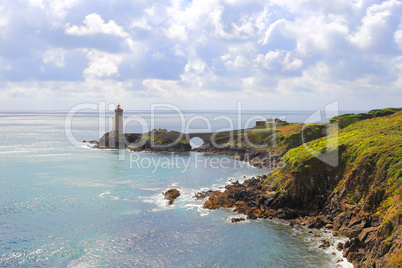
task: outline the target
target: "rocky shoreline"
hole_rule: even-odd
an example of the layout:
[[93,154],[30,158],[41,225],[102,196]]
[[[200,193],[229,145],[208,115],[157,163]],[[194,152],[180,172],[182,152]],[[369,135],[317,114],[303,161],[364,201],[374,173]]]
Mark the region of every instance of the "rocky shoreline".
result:
[[[309,228],[330,228],[335,236],[340,235],[349,239],[346,243],[337,245],[338,250],[342,250],[343,256],[356,267],[402,267],[402,118],[402,109],[385,109],[357,115],[360,119],[334,126],[336,135],[323,137],[323,128],[319,125],[310,125],[310,129],[293,124],[280,128],[274,137],[257,130],[247,134],[255,141],[271,141],[276,138],[276,146],[258,150],[246,149],[235,149],[203,148],[202,151],[221,154],[239,155],[238,159],[248,161],[255,166],[266,166],[277,169],[267,175],[254,178],[241,183],[235,182],[226,186],[224,192],[216,192],[210,191],[197,194],[198,198],[205,197],[204,209],[231,208],[237,213],[245,215],[250,219],[265,218],[276,218],[288,220],[290,224],[307,226]],[[280,163],[281,157],[284,159],[281,166],[272,164]],[[237,144],[237,148],[244,148],[243,144]],[[326,247],[329,243],[323,242],[322,247]],[[344,115],[349,119],[351,115]]]
[[[401,241],[395,241],[392,247],[387,244],[387,237],[390,227],[387,225],[381,225],[379,219],[362,212],[354,206],[345,202],[339,202],[334,194],[330,196],[324,202],[322,208],[310,209],[292,207],[292,204],[288,204],[278,192],[272,191],[263,183],[268,177],[265,175],[249,179],[241,183],[237,181],[226,186],[224,191],[211,191],[200,192],[195,194],[195,199],[206,199],[204,205],[204,209],[232,208],[239,214],[247,215],[247,219],[273,219],[275,218],[287,220],[291,226],[305,226],[309,228],[315,228],[319,229],[324,227],[333,231],[334,236],[342,235],[350,239],[345,243],[339,243],[335,245],[338,250],[343,252],[343,256],[356,267],[385,267],[386,262],[385,255],[397,250],[401,245]],[[319,248],[326,248],[330,246],[329,240],[323,240]],[[233,218],[232,222],[244,221],[244,218]],[[389,224],[395,226],[399,226],[400,222],[390,222]]]
[[[305,125],[298,123],[275,127],[256,128],[245,133],[235,133],[235,137],[219,136],[215,147],[210,143],[191,151],[235,156],[236,160],[245,161],[256,167],[264,167],[276,170],[266,175],[247,180],[243,183],[235,182],[226,186],[224,192],[212,191],[197,193],[194,198],[207,199],[204,204],[205,209],[231,208],[250,219],[267,218],[276,218],[289,220],[289,224],[306,226],[310,228],[323,228],[332,229],[334,235],[341,235],[350,238],[346,243],[337,245],[338,250],[342,250],[344,257],[356,267],[402,267],[402,126],[402,109],[389,108],[356,115],[348,114],[331,119],[331,125],[319,124]],[[188,140],[183,139],[176,145],[159,148],[153,145],[169,145],[179,133],[165,130],[154,130],[147,134],[135,135],[126,133],[127,149],[134,151],[140,150],[180,152],[192,150]],[[109,136],[107,132],[98,143],[108,147]],[[140,140],[144,141],[140,147],[133,146]],[[244,218],[235,218],[233,222],[241,222]],[[327,247],[328,243],[323,241],[322,247]],[[327,134],[330,128],[333,134]]]

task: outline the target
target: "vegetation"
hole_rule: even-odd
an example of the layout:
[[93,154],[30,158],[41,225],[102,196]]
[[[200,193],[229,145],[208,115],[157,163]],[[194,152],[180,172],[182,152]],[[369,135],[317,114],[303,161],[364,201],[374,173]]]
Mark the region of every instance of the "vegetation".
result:
[[387,268],[401,268],[402,266],[402,249],[400,249],[394,254],[393,255],[390,259],[387,264]]
[[155,129],[144,134],[126,134],[125,137],[127,141],[130,145],[129,146],[130,149],[135,149],[142,150],[154,148],[155,149],[161,149],[170,150],[168,149],[179,151],[186,151],[191,150],[191,146],[188,142],[185,137],[180,137],[181,133],[176,131],[168,131],[165,129]]
[[367,113],[363,113],[355,114],[351,113],[339,115],[334,117],[330,119],[330,123],[338,122],[340,128],[344,128],[350,125],[359,121],[360,121],[377,117],[381,117],[386,116],[393,114],[402,110],[402,108],[386,108],[384,109],[376,109],[372,110]]
[[218,145],[222,146],[238,148],[248,148],[253,149],[257,148],[262,151],[266,150],[274,152],[278,155],[282,155],[290,149],[297,147],[303,144],[303,140],[306,142],[326,136],[326,124],[313,124],[304,126],[300,123],[296,123],[294,124],[281,125],[265,127],[259,127],[245,133],[232,135],[234,136],[231,140],[229,136],[218,136],[215,140]]
[[[382,223],[392,226],[389,222],[396,220],[402,216],[402,111],[386,117],[378,117],[356,123],[338,131],[338,142],[335,142],[336,137],[324,138],[313,140],[304,146],[299,146],[288,151],[284,156],[286,167],[269,174],[264,182],[267,187],[301,203],[309,204],[315,196],[320,195],[328,196],[328,193],[335,193],[335,197],[341,198],[358,207],[363,211],[378,217]],[[324,154],[329,157],[339,157],[339,164],[334,167],[318,159],[313,152]],[[386,242],[392,244],[392,236]],[[400,258],[400,253],[394,258]]]

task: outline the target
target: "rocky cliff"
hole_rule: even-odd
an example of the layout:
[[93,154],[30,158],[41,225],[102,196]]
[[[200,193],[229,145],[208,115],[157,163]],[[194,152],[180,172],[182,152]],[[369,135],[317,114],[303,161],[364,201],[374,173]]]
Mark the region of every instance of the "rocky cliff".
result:
[[[206,196],[205,208],[233,207],[238,212],[247,215],[250,219],[276,217],[290,219],[297,219],[299,223],[315,228],[325,227],[333,229],[335,235],[344,235],[351,239],[344,245],[338,245],[338,249],[342,250],[345,257],[357,267],[401,267],[402,255],[402,146],[402,111],[386,116],[363,120],[349,125],[339,130],[338,134],[331,137],[313,138],[304,145],[298,146],[298,126],[293,126],[293,131],[289,131],[290,125],[281,130],[276,155],[282,154],[285,161],[283,167],[265,176],[249,180],[242,184],[237,183],[227,186],[225,192],[216,192],[198,193],[199,197]],[[320,136],[321,132],[317,130],[315,136]]]

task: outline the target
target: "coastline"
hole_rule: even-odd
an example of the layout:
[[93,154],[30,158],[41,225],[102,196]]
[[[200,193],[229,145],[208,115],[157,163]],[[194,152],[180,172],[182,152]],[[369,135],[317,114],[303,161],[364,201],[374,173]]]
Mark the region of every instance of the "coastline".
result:
[[[204,204],[202,208],[211,211],[221,208],[225,208],[230,210],[235,214],[227,219],[234,224],[241,224],[249,222],[251,220],[265,220],[288,226],[296,232],[303,232],[307,235],[311,235],[310,239],[314,244],[314,250],[320,250],[329,255],[332,260],[335,267],[353,267],[353,264],[346,259],[346,257],[342,256],[342,250],[336,249],[339,242],[343,244],[347,242],[348,238],[346,236],[334,234],[333,230],[329,229],[324,226],[317,228],[314,225],[308,224],[308,220],[312,219],[308,216],[296,216],[297,214],[284,213],[279,209],[275,211],[271,210],[267,207],[266,209],[268,213],[264,214],[265,213],[256,212],[256,207],[252,206],[248,207],[249,206],[244,207],[245,199],[243,198],[237,199],[231,207],[230,203],[226,203],[230,197],[223,201],[222,197],[231,185],[243,185],[243,183],[247,184],[246,188],[251,189],[247,182],[259,180],[259,178],[255,178],[255,176],[251,176],[247,178],[244,178],[243,182],[234,181],[230,179],[226,181],[227,184],[216,189],[206,190],[194,193],[194,198],[198,200],[202,200]],[[323,247],[324,241],[328,241],[329,242],[328,246]],[[199,195],[206,194],[202,199]],[[253,201],[249,198],[248,202]],[[234,193],[232,191],[229,195]],[[261,178],[262,176],[256,176]],[[206,193],[212,193],[209,195]],[[212,204],[208,201],[212,201]],[[235,221],[232,219],[238,219]]]
[[[241,183],[237,182],[225,186],[225,191],[208,191],[198,194],[197,198],[208,198],[203,207],[207,209],[232,208],[238,213],[247,215],[248,219],[269,218],[287,219],[292,225],[300,225],[319,229],[324,227],[332,230],[334,236],[343,235],[350,239],[344,244],[336,245],[346,259],[356,267],[397,267],[402,255],[402,218],[400,197],[402,188],[400,179],[401,151],[394,148],[402,148],[401,138],[402,112],[398,109],[372,110],[366,114],[338,116],[330,120],[331,124],[338,121],[339,135],[337,130],[336,142],[328,141],[326,124],[311,124],[306,127],[297,123],[279,127],[274,130],[257,128],[250,132],[238,134],[237,144],[226,144],[233,140],[225,136],[219,137],[222,146],[216,148],[210,145],[193,151],[223,155],[235,155],[236,159],[247,162],[256,167],[273,167],[277,169],[273,172]],[[243,135],[246,141],[253,139],[259,143],[275,140],[274,146],[258,150],[245,146]],[[325,152],[327,158],[319,159],[307,149],[306,143],[320,152]],[[143,148],[134,148],[133,152],[141,150],[161,152],[148,144]],[[162,151],[181,152],[186,141],[182,141],[179,148],[172,147]],[[324,141],[328,142],[331,146],[326,148]],[[329,246],[327,241],[323,247]],[[336,159],[335,165],[330,164]]]

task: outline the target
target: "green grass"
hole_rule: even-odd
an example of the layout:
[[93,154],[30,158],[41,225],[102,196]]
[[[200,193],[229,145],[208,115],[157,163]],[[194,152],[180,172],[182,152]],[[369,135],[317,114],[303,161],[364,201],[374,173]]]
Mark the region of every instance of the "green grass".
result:
[[[277,172],[276,176],[282,177],[284,181],[294,180],[293,184],[286,183],[287,186],[291,187],[297,184],[297,174],[318,178],[312,185],[306,185],[312,192],[322,192],[346,187],[350,202],[361,205],[364,209],[372,213],[378,212],[384,219],[396,217],[400,211],[400,198],[402,187],[402,111],[386,117],[379,117],[355,123],[343,129],[339,130],[337,143],[335,137],[329,139],[321,138],[305,144],[311,149],[320,153],[339,153],[339,165],[333,168],[321,161],[304,146],[299,146],[288,151],[284,156],[286,163],[286,168]],[[331,183],[326,182],[326,186],[320,180],[326,177],[331,178]],[[312,189],[328,186],[333,189]],[[356,190],[361,194],[358,201],[356,197]]]
[[340,128],[344,128],[350,125],[359,121],[360,121],[377,117],[381,117],[386,116],[393,114],[402,110],[402,108],[386,108],[384,109],[376,109],[372,110],[367,113],[363,113],[355,114],[351,113],[339,115],[334,117],[330,119],[330,123],[338,122]]
[[326,125],[322,124],[312,124],[304,126],[297,122],[296,124],[280,125],[276,127],[262,127],[256,128],[245,134],[234,134],[232,141],[229,136],[217,136],[216,141],[218,145],[230,147],[255,149],[256,146],[259,150],[268,150],[274,152],[278,155],[282,155],[290,149],[300,146],[303,142],[307,142],[322,137],[326,135]]

